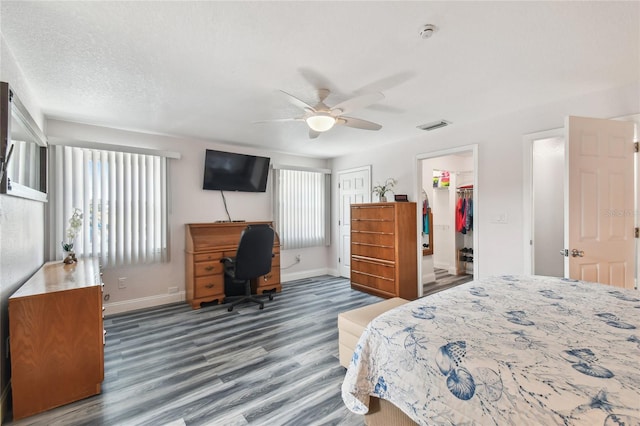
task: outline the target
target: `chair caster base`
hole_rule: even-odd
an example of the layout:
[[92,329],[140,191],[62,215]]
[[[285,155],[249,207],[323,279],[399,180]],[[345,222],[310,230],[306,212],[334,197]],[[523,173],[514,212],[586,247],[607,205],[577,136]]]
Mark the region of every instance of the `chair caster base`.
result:
[[227,309],[230,313],[233,309],[233,306],[231,306]]

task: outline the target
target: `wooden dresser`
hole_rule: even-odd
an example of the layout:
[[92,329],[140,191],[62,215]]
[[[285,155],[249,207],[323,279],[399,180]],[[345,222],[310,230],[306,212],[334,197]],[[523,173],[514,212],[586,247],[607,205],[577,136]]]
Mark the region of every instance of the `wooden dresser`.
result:
[[416,202],[392,202],[386,203],[351,204],[351,288],[387,298],[400,297],[409,300],[417,299],[417,260],[418,250],[417,241]]
[[[199,309],[202,302],[211,302],[216,300],[221,304],[225,296],[223,265],[220,261],[222,257],[234,257],[239,243],[241,233],[248,225],[257,224],[265,224],[272,225],[272,222],[222,222],[220,223],[202,223],[186,225],[186,257],[185,261],[186,271],[186,297],[193,309]],[[281,292],[280,275],[280,243],[276,232],[273,251],[272,269],[270,273],[260,277],[252,282],[252,293]]]
[[28,416],[100,393],[104,374],[104,340],[102,295],[103,289],[98,261],[93,259],[81,260],[77,264],[66,265],[60,261],[47,262],[22,286],[9,299],[10,356],[11,360],[13,403],[13,418],[18,419]]

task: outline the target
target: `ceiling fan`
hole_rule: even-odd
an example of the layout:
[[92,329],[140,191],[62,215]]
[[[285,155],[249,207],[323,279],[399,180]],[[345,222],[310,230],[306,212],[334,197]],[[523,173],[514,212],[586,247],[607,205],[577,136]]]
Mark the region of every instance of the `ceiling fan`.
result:
[[312,139],[317,138],[320,134],[329,130],[336,125],[342,125],[354,128],[368,130],[372,130],[376,131],[382,128],[382,125],[361,119],[342,115],[358,109],[363,108],[384,99],[384,94],[377,92],[371,93],[358,96],[339,103],[331,107],[327,106],[324,102],[331,92],[327,89],[318,89],[318,103],[314,106],[286,92],[280,91],[287,96],[290,102],[303,110],[304,114],[298,117],[261,121],[267,122],[305,121],[309,128],[309,137]]

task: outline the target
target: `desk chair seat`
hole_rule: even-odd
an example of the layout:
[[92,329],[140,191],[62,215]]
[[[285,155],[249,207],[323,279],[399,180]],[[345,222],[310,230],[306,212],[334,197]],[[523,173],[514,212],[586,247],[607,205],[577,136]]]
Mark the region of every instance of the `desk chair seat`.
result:
[[[268,224],[262,225],[249,225],[242,232],[235,257],[226,257],[220,260],[224,265],[225,278],[229,279],[233,285],[244,286],[244,294],[240,296],[225,297],[225,302],[232,302],[228,309],[230,311],[239,304],[247,302],[258,303],[261,310],[265,307],[260,295],[251,295],[251,280],[257,278],[270,272],[272,263],[275,232]],[[268,294],[269,299],[273,301],[273,294]]]

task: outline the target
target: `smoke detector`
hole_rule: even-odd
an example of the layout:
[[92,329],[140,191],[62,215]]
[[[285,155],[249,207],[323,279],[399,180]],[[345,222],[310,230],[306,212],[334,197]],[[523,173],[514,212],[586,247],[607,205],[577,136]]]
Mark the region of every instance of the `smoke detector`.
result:
[[428,24],[423,26],[420,30],[420,35],[422,39],[426,39],[431,37],[436,30],[436,26],[431,24]]

